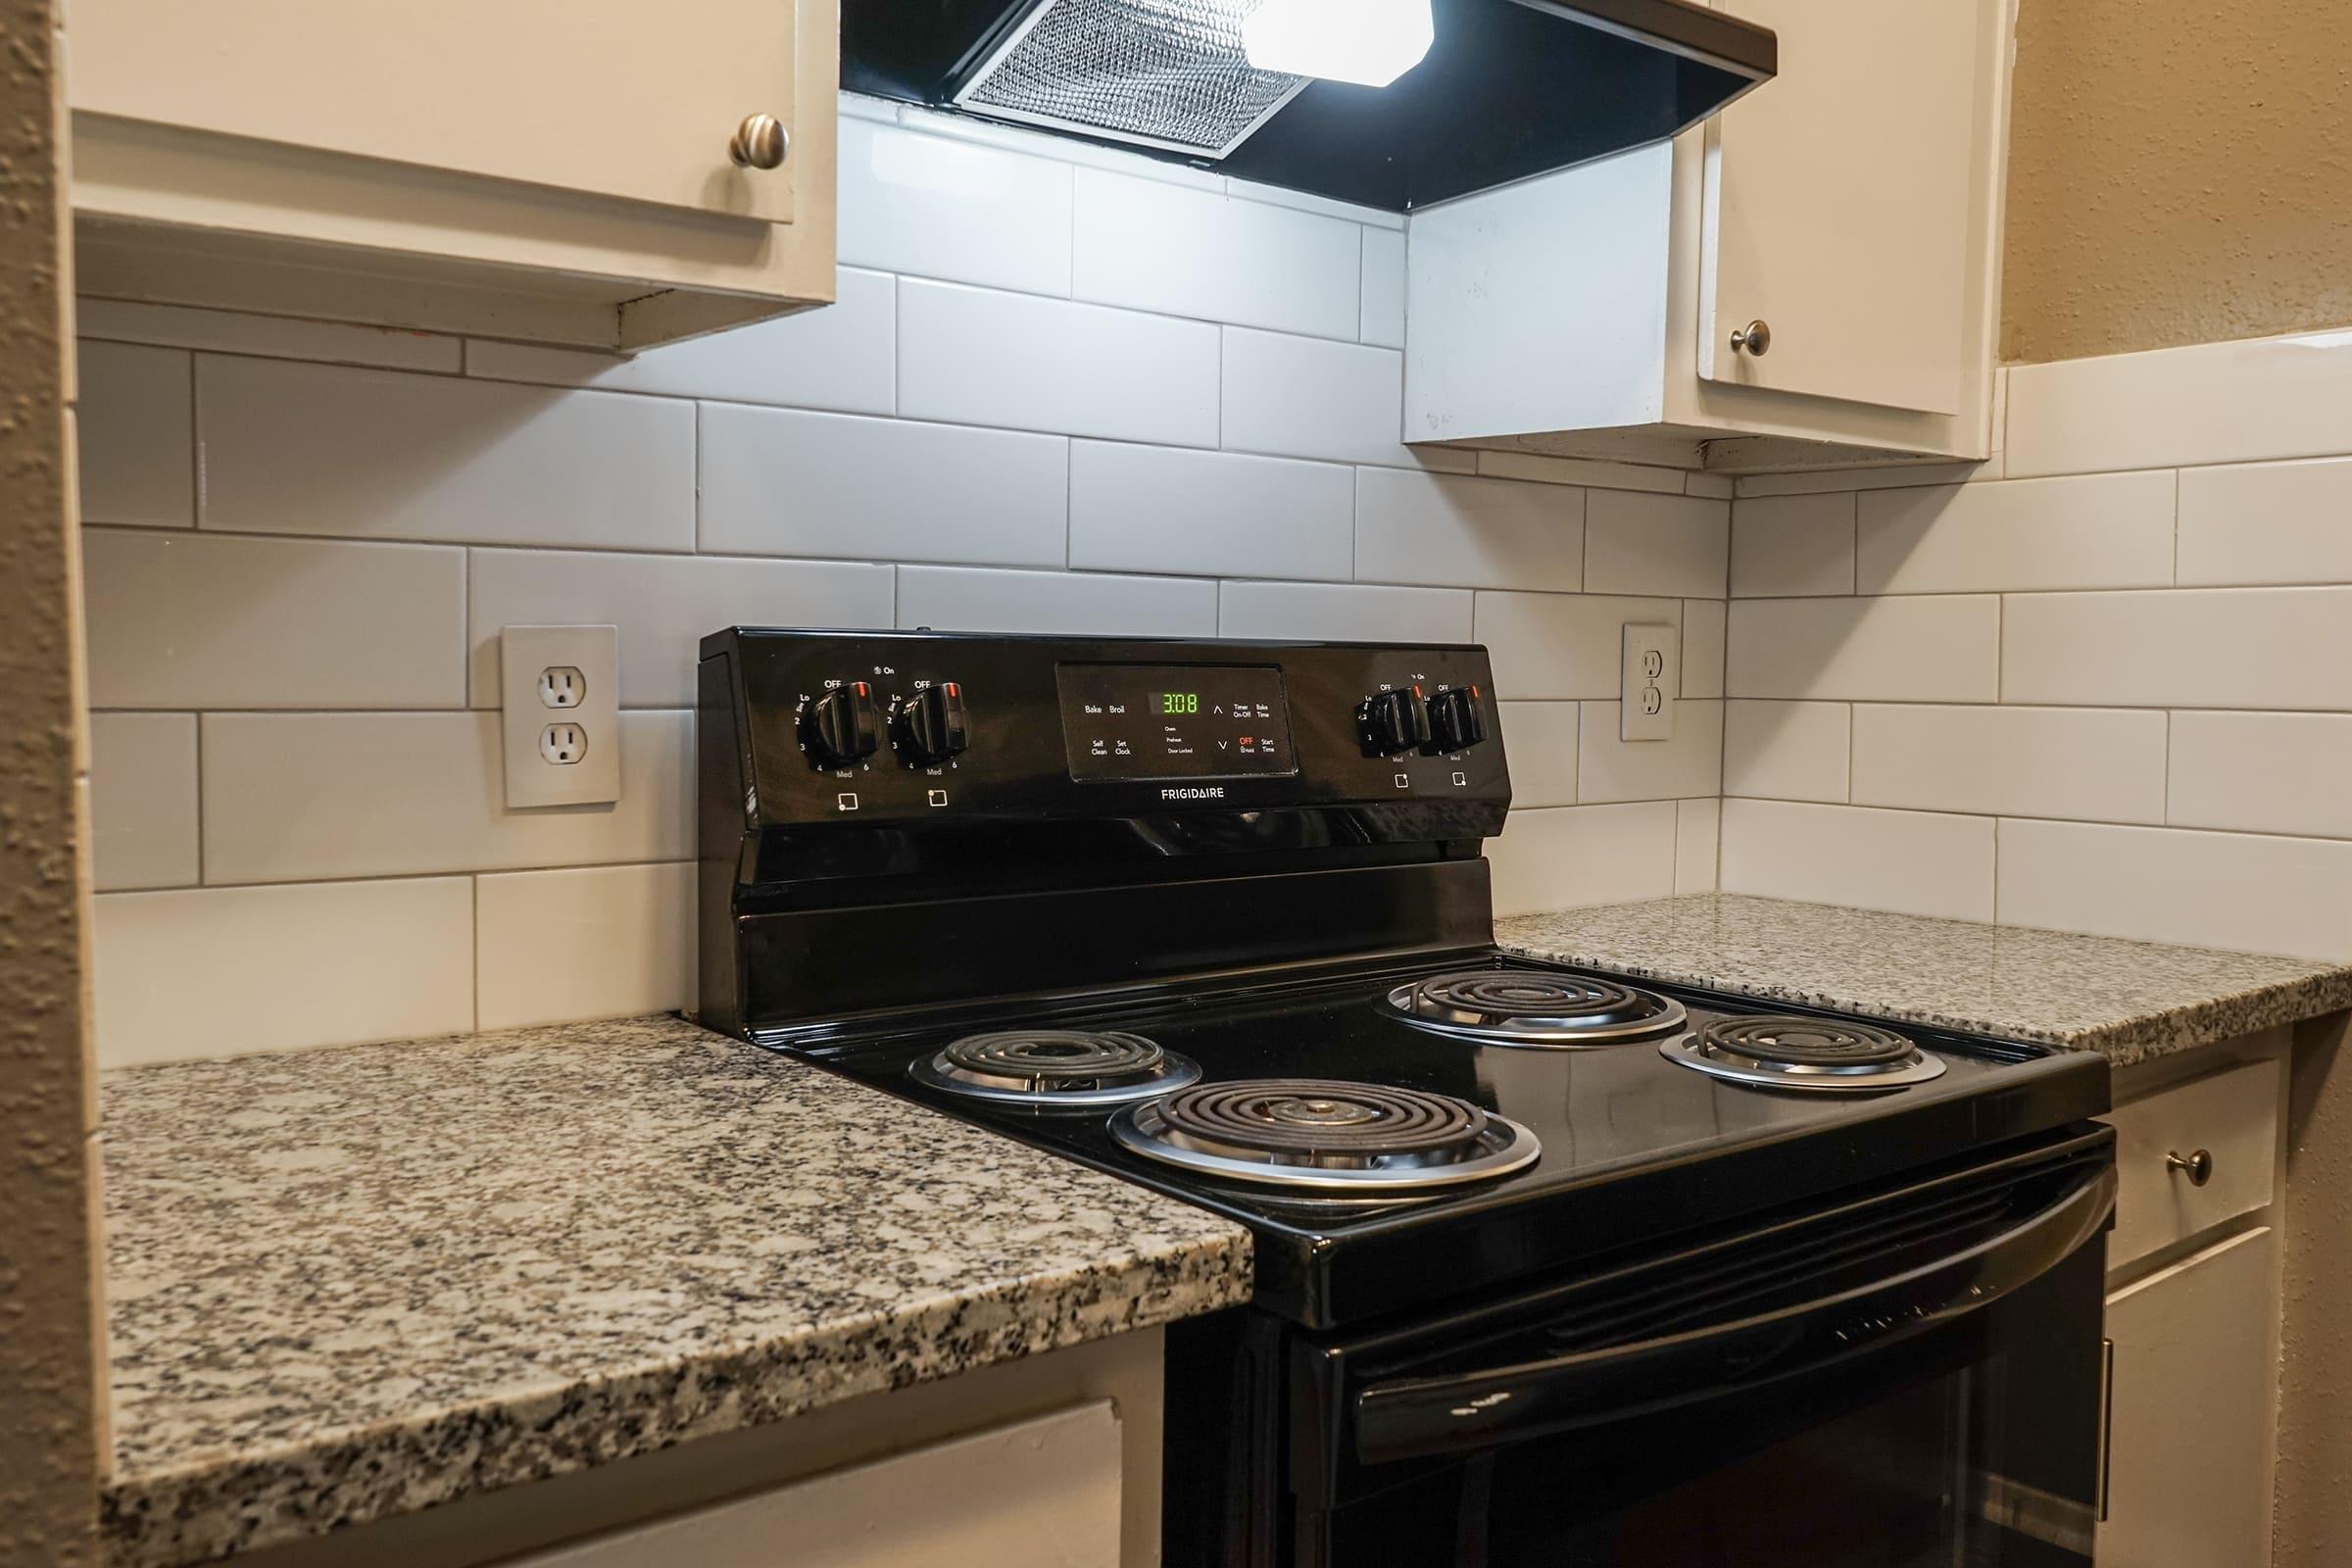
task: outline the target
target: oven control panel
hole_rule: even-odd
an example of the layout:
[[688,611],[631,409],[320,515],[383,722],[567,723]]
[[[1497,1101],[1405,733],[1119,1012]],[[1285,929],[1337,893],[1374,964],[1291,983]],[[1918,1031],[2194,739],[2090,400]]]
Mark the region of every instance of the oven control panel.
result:
[[[702,721],[732,737],[748,813],[756,825],[887,819],[1050,818],[1338,806],[1413,807],[1432,823],[1429,836],[1476,836],[1497,830],[1509,790],[1485,650],[1469,645],[1367,645],[732,628],[703,642]],[[1458,834],[1444,833],[1446,808],[1459,808]]]

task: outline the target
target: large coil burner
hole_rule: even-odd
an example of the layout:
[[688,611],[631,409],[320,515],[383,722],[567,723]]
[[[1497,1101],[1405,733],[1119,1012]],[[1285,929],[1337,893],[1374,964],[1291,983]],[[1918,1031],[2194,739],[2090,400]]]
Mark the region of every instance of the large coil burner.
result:
[[1754,1087],[1813,1093],[1878,1093],[1933,1080],[1946,1071],[1946,1064],[1898,1033],[1866,1023],[1790,1015],[1748,1015],[1719,1018],[1694,1035],[1660,1044],[1659,1050],[1669,1060],[1723,1079]]
[[1121,1032],[1037,1029],[999,1031],[964,1036],[910,1065],[909,1076],[934,1088],[973,1099],[1036,1106],[1081,1108],[1119,1104],[1183,1089],[1201,1078],[1198,1064],[1139,1035]]
[[1445,973],[1397,988],[1389,994],[1389,1004],[1422,1027],[1492,1044],[1549,1049],[1600,1046],[1652,1038],[1680,1029],[1687,1020],[1683,1005],[1668,998],[1597,977],[1526,969],[1490,968]]
[[1451,1096],[1338,1080],[1263,1079],[1202,1085],[1124,1109],[1111,1118],[1110,1129],[1115,1141],[1139,1154],[1192,1171],[1255,1183],[1373,1196],[1387,1196],[1489,1179],[1525,1167],[1541,1153],[1536,1136],[1524,1126]]

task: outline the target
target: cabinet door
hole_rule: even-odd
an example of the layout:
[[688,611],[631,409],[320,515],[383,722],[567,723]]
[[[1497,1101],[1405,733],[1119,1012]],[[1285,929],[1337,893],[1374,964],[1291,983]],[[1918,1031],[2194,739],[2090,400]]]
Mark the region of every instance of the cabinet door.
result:
[[2228,1240],[2113,1296],[2107,1305],[2107,1330],[2114,1347],[2109,1435],[2107,1515],[2097,1532],[2098,1568],[2259,1568],[2270,1561],[2273,1442],[2277,1388],[2275,1271],[2277,1233],[2265,1227]]
[[1118,1416],[1109,1400],[1100,1401],[909,1451],[516,1561],[511,1568],[1120,1568],[1121,1445]]
[[[1697,370],[1704,379],[1938,414],[1959,413],[1964,384],[1970,247],[1992,244],[1980,163],[2000,140],[1979,132],[2001,99],[1992,89],[1999,0],[1724,0],[1722,8],[1778,31],[1782,74],[1725,110],[1709,130]],[[1762,357],[1732,351],[1729,334],[1755,319],[1769,323],[1771,344]]]
[[787,221],[793,217],[793,157],[773,171],[745,171],[731,161],[728,141],[745,116],[765,112],[793,128],[795,0],[684,0],[656,8],[623,0],[70,0],[74,110],[653,203]]

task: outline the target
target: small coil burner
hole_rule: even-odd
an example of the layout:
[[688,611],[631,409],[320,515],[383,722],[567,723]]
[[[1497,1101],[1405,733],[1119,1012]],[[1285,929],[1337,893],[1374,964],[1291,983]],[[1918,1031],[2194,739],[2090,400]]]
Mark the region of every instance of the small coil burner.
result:
[[1533,1163],[1541,1150],[1534,1133],[1513,1121],[1447,1095],[1333,1080],[1266,1079],[1196,1087],[1122,1110],[1110,1120],[1115,1141],[1149,1158],[1206,1174],[1267,1184],[1383,1197],[1495,1177]]
[[1422,1027],[1494,1044],[1551,1049],[1605,1045],[1654,1037],[1680,1028],[1687,1019],[1684,1006],[1670,999],[1600,978],[1537,970],[1480,969],[1442,974],[1392,990],[1388,1003]]
[[1123,1032],[1039,1029],[990,1032],[962,1037],[908,1068],[915,1080],[956,1095],[1006,1102],[1075,1108],[1121,1103],[1176,1091],[1197,1082],[1201,1074],[1198,1064],[1143,1037]]
[[1803,1092],[1875,1093],[1930,1081],[1945,1072],[1945,1063],[1901,1035],[1868,1024],[1788,1015],[1753,1015],[1719,1018],[1694,1035],[1660,1044],[1660,1054],[1685,1066],[1743,1085]]

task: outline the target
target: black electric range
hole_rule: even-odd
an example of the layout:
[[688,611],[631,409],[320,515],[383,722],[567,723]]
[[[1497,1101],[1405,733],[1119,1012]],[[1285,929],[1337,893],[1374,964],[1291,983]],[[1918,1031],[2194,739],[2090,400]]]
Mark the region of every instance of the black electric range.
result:
[[1494,948],[1484,840],[1499,831],[1510,789],[1481,648],[789,632],[735,629],[705,640],[701,690],[702,1019],[746,1038],[1232,1216],[1253,1231],[1258,1270],[1251,1305],[1169,1331],[1167,1561],[1274,1568],[1323,1564],[2088,1564],[2101,1441],[2100,1283],[2114,1180],[2101,1058],[1523,961]]

